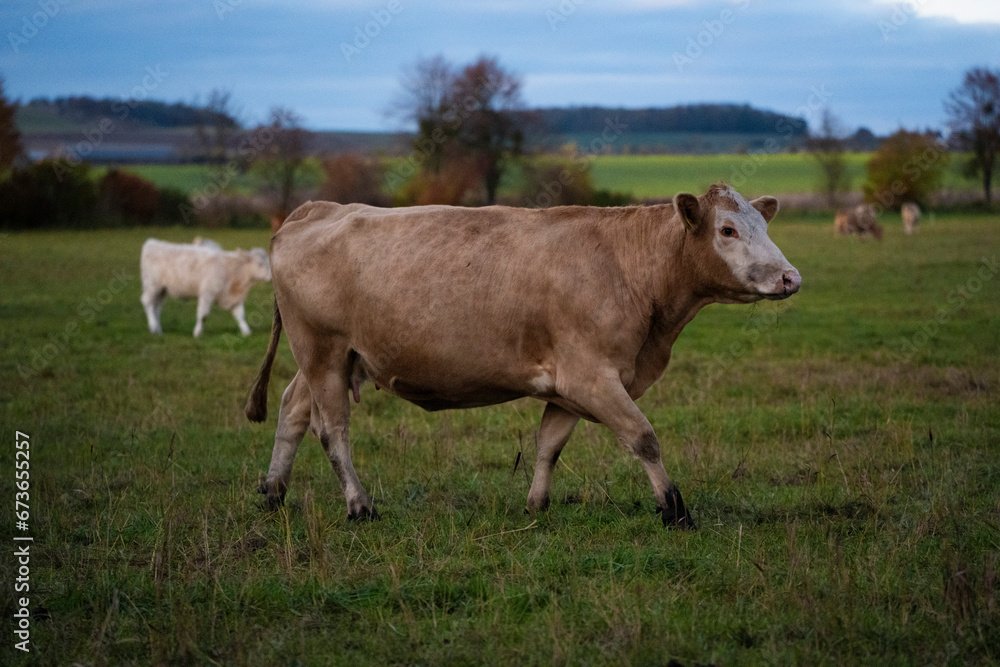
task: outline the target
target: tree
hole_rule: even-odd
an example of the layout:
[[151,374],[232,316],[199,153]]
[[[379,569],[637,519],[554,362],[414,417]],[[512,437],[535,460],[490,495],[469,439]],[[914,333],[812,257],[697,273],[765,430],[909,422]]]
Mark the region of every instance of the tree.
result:
[[867,181],[864,187],[865,200],[883,209],[899,209],[904,202],[913,201],[924,207],[929,206],[931,194],[939,187],[948,159],[947,149],[935,134],[911,132],[902,129],[885,139],[867,164]]
[[275,210],[272,219],[272,226],[277,227],[291,211],[297,203],[296,194],[300,186],[299,181],[305,166],[310,135],[301,125],[302,118],[288,108],[276,107],[271,110],[269,124],[255,129],[255,142],[260,148],[257,159],[257,170],[268,188],[275,196]]
[[324,160],[322,166],[324,174],[324,179],[319,188],[319,199],[337,202],[343,204],[360,203],[378,206],[389,206],[392,200],[383,192],[384,168],[379,160],[352,153],[348,153],[335,156]]
[[23,152],[20,133],[16,125],[16,113],[18,104],[7,100],[4,90],[4,81],[0,76],[0,173],[4,173],[12,167],[17,159]]
[[200,116],[195,129],[199,144],[208,164],[222,165],[226,161],[231,145],[235,138],[240,126],[234,117],[235,113],[231,99],[231,92],[215,89],[210,93],[208,102],[205,107],[206,113]]
[[416,125],[417,136],[413,144],[415,149],[422,159],[424,169],[436,173],[440,172],[443,161],[442,157],[446,146],[454,137],[454,129],[445,120],[449,113],[456,74],[452,66],[441,55],[426,59],[422,59],[404,73],[401,79],[401,93],[392,104],[389,114]]
[[838,121],[829,109],[824,109],[818,134],[807,141],[807,148],[819,165],[821,170],[820,189],[826,198],[828,206],[836,209],[838,195],[850,188],[850,182],[844,156],[844,149],[843,132]]
[[987,206],[991,205],[991,192],[993,173],[1000,150],[1000,71],[977,67],[966,72],[962,85],[951,93],[945,104],[952,139],[959,149],[971,152],[972,156],[967,166],[968,173],[973,176],[978,175],[982,177],[984,195]]
[[521,154],[523,133],[517,113],[523,106],[520,95],[521,79],[502,68],[496,58],[484,56],[458,72],[439,55],[427,60],[419,61],[413,69],[405,74],[401,82],[403,94],[391,112],[409,121],[416,122],[418,135],[414,145],[425,170],[439,175],[449,162],[469,163],[476,170],[485,190],[487,203],[494,203],[500,181],[511,159]]

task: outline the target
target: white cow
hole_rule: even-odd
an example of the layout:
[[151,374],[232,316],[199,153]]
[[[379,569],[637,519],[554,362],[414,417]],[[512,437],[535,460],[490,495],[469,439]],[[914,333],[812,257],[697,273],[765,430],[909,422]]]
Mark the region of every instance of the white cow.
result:
[[218,243],[210,239],[199,236],[196,236],[192,243],[192,244],[206,248],[222,251],[223,249]]
[[213,302],[232,313],[243,336],[251,333],[245,318],[244,301],[251,286],[257,282],[271,281],[270,263],[265,249],[226,251],[200,245],[171,243],[149,238],[143,245],[141,255],[141,271],[143,288],[141,300],[146,312],[150,333],[161,334],[160,316],[163,300],[167,295],[177,298],[198,298],[197,319],[193,334],[198,337],[203,329],[203,319],[209,312]]
[[901,214],[903,223],[904,231],[908,235],[914,232],[920,220],[921,214],[920,206],[913,202],[907,202],[901,205]]

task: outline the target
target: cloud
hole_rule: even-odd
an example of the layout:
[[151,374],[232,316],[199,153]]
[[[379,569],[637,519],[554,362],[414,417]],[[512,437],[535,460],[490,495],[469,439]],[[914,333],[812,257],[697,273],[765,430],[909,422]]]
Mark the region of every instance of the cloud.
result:
[[[624,0],[613,5],[587,0],[454,2],[401,0],[387,22],[388,0],[286,3],[275,0],[219,0],[229,9],[220,15],[211,0],[177,0],[165,4],[120,0],[99,0],[89,3],[70,3],[17,53],[0,41],[0,69],[11,95],[24,98],[73,94],[118,95],[132,87],[145,66],[160,64],[170,75],[156,94],[190,100],[215,88],[229,90],[251,118],[262,119],[272,105],[295,108],[316,128],[396,129],[383,113],[395,93],[402,69],[420,57],[441,54],[459,65],[487,53],[523,77],[526,101],[534,105],[601,104],[632,107],[729,100],[790,113],[804,105],[817,85],[830,92],[827,104],[848,125],[888,132],[901,123],[911,127],[942,124],[941,99],[960,82],[961,72],[975,65],[999,66],[1000,24],[959,22],[973,4],[958,0],[918,3],[918,12],[900,10],[914,3],[893,4],[877,0],[827,0],[805,3],[798,0]],[[39,7],[36,2],[5,3],[0,10],[2,24],[14,30]],[[343,44],[357,48],[354,40],[364,44],[350,59],[344,55]],[[545,13],[557,12],[560,20],[553,23]],[[930,13],[949,10],[951,19]]]

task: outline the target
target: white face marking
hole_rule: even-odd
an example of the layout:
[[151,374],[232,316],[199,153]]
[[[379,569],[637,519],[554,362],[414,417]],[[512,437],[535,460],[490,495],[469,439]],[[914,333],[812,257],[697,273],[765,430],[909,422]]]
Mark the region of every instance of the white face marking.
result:
[[751,204],[735,191],[727,190],[721,194],[737,204],[738,211],[732,211],[716,208],[713,246],[749,295],[766,296],[783,292],[783,274],[795,270],[767,235],[767,224],[761,214]]

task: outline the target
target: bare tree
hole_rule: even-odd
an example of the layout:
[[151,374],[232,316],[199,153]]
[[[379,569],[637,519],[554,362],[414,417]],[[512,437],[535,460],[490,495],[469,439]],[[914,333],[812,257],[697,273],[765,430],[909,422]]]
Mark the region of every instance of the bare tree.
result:
[[419,60],[411,67],[406,69],[400,79],[400,91],[389,107],[388,114],[416,127],[417,134],[413,142],[415,154],[419,155],[423,170],[439,175],[445,160],[444,155],[447,151],[454,153],[452,144],[455,136],[455,126],[445,120],[451,116],[451,103],[456,73],[452,65],[440,55]]
[[209,164],[222,165],[226,160],[230,149],[239,129],[239,123],[236,119],[230,92],[219,89],[215,89],[210,92],[208,103],[204,106],[205,111],[195,128],[201,150]]
[[981,175],[986,206],[991,205],[991,191],[993,174],[1000,149],[1000,70],[977,67],[966,72],[962,85],[951,93],[944,105],[949,117],[948,124],[952,132],[952,139],[958,148],[973,153],[967,169],[970,175]]
[[462,170],[475,169],[485,189],[487,201],[493,204],[503,174],[511,158],[521,154],[523,135],[516,112],[522,109],[519,78],[503,69],[496,58],[484,57],[458,71],[439,55],[416,63],[401,79],[402,93],[390,110],[391,114],[416,124],[418,133],[413,145],[420,157],[424,171],[439,175],[451,163],[460,163]]
[[7,100],[4,90],[4,80],[0,76],[0,173],[5,172],[12,167],[17,159],[23,152],[20,133],[16,125],[16,113],[18,104]]
[[266,186],[275,196],[275,208],[272,224],[274,220],[283,221],[297,203],[296,196],[300,186],[300,178],[305,166],[310,138],[308,131],[302,127],[302,118],[290,109],[279,107],[271,109],[269,124],[254,129],[256,144],[261,147],[257,157],[257,169]]
[[821,170],[820,189],[824,195],[828,206],[835,209],[838,204],[838,196],[849,188],[850,183],[844,153],[843,129],[836,118],[829,109],[824,109],[818,133],[808,139],[807,148],[819,165]]
[[499,183],[511,157],[521,155],[524,137],[514,112],[523,108],[520,92],[521,83],[519,78],[503,69],[496,58],[484,56],[464,69],[455,80],[452,95],[452,107],[462,121],[457,128],[458,140],[479,165],[489,205],[495,203]]

